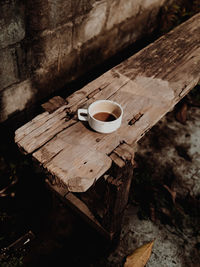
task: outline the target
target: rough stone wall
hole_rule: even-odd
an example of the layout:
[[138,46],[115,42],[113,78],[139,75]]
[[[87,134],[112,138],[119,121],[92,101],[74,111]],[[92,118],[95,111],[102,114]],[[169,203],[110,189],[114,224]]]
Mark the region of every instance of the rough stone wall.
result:
[[31,0],[27,1],[15,0],[5,0],[0,2],[0,116],[0,122],[4,121],[18,112],[23,110],[35,102],[40,100],[79,76],[123,48],[141,38],[144,34],[152,31],[155,26],[158,13],[165,0]]

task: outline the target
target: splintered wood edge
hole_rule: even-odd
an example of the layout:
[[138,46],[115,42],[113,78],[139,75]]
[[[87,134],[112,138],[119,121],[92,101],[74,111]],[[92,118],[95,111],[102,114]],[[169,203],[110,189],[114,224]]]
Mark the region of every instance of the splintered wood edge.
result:
[[[129,122],[129,128],[124,128],[125,133],[129,129],[133,131],[129,131],[125,139],[120,137],[118,141],[112,144],[112,149],[106,150],[105,143],[109,143],[111,136],[107,137],[107,142],[99,142],[99,146],[103,146],[107,154],[108,154],[114,150],[115,156],[113,156],[114,159],[119,165],[123,163],[116,159],[116,154],[122,161],[125,154],[121,151],[122,147],[116,148],[121,140],[121,139],[128,143],[136,142],[162,117],[186,94],[198,83],[200,76],[199,68],[197,66],[200,61],[200,50],[199,39],[200,27],[197,25],[200,20],[200,14],[197,14],[189,20],[165,36],[162,37],[150,45],[112,69],[72,95],[65,107],[71,111],[76,109],[81,104],[85,104],[98,99],[99,95],[104,95],[104,92],[110,91],[108,93],[119,92],[122,86],[127,87],[128,83],[133,83],[138,85],[147,91],[145,86],[150,83],[152,85],[156,84],[158,88],[162,89],[161,91],[164,95],[162,99],[171,102],[158,114],[159,107],[149,110],[148,116],[142,112],[135,114]],[[164,62],[162,66],[157,66],[159,51],[164,59],[171,52],[166,49],[170,43],[172,46],[171,53],[173,58],[168,61]],[[182,57],[176,53],[179,46],[179,41],[184,48],[184,43],[186,47]],[[183,29],[186,29],[186,33],[196,33],[193,37],[185,39],[182,35]],[[31,153],[31,149],[37,149],[50,140],[39,140],[37,147],[30,148],[29,153]],[[24,131],[28,131],[29,123],[21,128],[21,134],[24,135]],[[16,142],[20,143],[17,138],[18,136],[21,142],[21,138],[20,133],[17,129],[16,134]],[[131,133],[136,131],[135,124],[140,130],[136,137]],[[153,69],[151,62],[145,59],[149,56],[152,57],[154,67]],[[152,119],[144,125],[144,122],[150,118]],[[43,114],[44,118],[52,114]],[[171,96],[172,90],[174,94],[172,100]],[[26,151],[25,147],[23,145],[20,147]],[[29,140],[27,141],[28,147],[30,147]],[[183,75],[185,69],[187,70],[185,75]],[[109,91],[109,86],[113,89]],[[165,93],[165,89],[169,89]],[[50,138],[54,138],[52,134]],[[131,89],[131,84],[128,85]],[[105,80],[107,76],[108,81]],[[161,46],[161,52],[159,49]],[[116,90],[116,84],[118,85]],[[185,64],[180,64],[182,62]],[[99,147],[94,147],[98,149]]]

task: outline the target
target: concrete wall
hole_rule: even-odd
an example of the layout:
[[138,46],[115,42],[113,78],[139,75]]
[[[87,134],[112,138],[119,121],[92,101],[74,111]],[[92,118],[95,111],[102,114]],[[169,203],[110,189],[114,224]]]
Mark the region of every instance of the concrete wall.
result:
[[144,34],[152,31],[155,26],[158,13],[165,0],[31,0],[27,1],[15,0],[5,0],[0,2],[0,104],[0,122],[4,121],[18,112],[23,110],[38,101],[64,86],[67,82],[71,81],[123,48],[141,38]]

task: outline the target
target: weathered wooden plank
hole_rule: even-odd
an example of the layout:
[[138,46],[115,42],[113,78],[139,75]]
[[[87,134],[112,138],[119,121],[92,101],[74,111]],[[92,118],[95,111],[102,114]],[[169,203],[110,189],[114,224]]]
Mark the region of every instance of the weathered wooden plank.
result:
[[[142,88],[132,81],[130,81],[123,85],[110,99],[114,100],[121,104],[124,110],[124,115],[122,125],[120,129],[115,132],[108,135],[104,134],[104,135],[97,133],[88,128],[86,124],[79,122],[64,130],[55,138],[48,144],[44,147],[49,150],[58,143],[58,145],[61,139],[65,143],[70,143],[76,145],[83,145],[88,147],[92,147],[97,150],[108,154],[111,153],[114,148],[118,146],[120,142],[126,141],[127,143],[131,143],[139,137],[146,130],[154,123],[153,119],[158,110],[160,113],[163,109],[166,113],[166,107],[170,109],[171,105],[171,99],[173,99],[173,92],[166,97],[164,89],[165,87],[165,82],[163,87],[160,86],[160,90],[159,94],[152,90],[148,95],[146,90]],[[140,119],[130,126],[128,122],[139,113],[144,114]],[[152,109],[154,116],[149,116],[149,110]],[[49,157],[45,159],[49,162]],[[154,85],[155,90],[157,89]]]
[[[87,85],[82,89],[75,93],[66,100],[70,103],[66,107],[71,108],[74,113],[76,109],[81,103],[88,104],[96,99],[107,98],[116,99],[117,101],[122,98],[120,93],[124,94],[124,91],[128,91],[132,99],[138,100],[136,94],[143,94],[144,98],[151,97],[153,93],[157,98],[155,98],[155,105],[159,104],[159,98],[165,96],[167,102],[172,94],[174,94],[173,104],[159,113],[162,114],[150,124],[149,128],[156,123],[166,112],[198,82],[199,78],[199,68],[197,67],[199,63],[199,28],[197,25],[196,21],[199,22],[199,15],[190,21],[192,22],[187,22],[188,27],[179,26],[178,33],[174,30],[169,35],[170,39],[165,36],[160,39],[130,58]],[[130,143],[131,141],[138,140],[138,136],[142,136],[142,131],[147,131],[147,126],[142,127],[137,137],[133,136],[132,140],[129,132],[126,142]],[[181,31],[180,27],[192,32],[194,39],[186,38]],[[157,107],[154,111],[150,108],[146,111],[154,113],[164,106],[161,103],[160,107]],[[98,89],[99,89],[95,95],[90,99],[88,101],[88,96]],[[145,122],[145,115],[141,120]],[[140,113],[139,108],[136,115]],[[132,102],[132,107],[136,105]],[[114,94],[118,91],[118,95]],[[180,52],[180,46],[182,50]]]
[[[93,163],[98,165],[101,160],[97,155],[95,163],[94,159],[98,152],[102,155],[110,154],[122,142],[129,144],[136,142],[186,94],[196,85],[200,78],[200,13],[192,18],[135,55],[112,69],[90,83],[67,99],[68,104],[64,106],[71,115],[81,106],[87,106],[96,99],[110,99],[116,101],[121,104],[124,110],[124,114],[121,127],[116,132],[109,134],[100,134],[93,131],[88,127],[86,123],[70,121],[64,126],[64,117],[56,112],[47,115],[48,119],[36,127],[38,122],[29,124],[16,133],[16,141],[27,153],[31,153],[38,149],[33,155],[41,164],[60,179],[65,181],[65,184],[69,186],[69,180],[72,185],[70,190],[82,190],[93,184],[101,172],[97,171],[87,176],[85,174],[88,170],[84,165],[85,154],[87,154],[87,162],[93,166]],[[83,183],[88,185],[79,187],[78,183],[81,179],[76,179],[77,170],[83,170]],[[118,149],[115,154],[119,153],[123,159],[123,152]],[[78,146],[82,152],[80,159]],[[104,172],[109,168],[109,164],[104,168]],[[102,161],[106,161],[107,157],[102,157]],[[75,161],[79,158],[79,164]],[[69,160],[70,164],[66,163],[67,159]],[[74,175],[70,177],[70,172]],[[90,181],[86,183],[86,178]],[[30,126],[30,134],[28,131]],[[91,149],[94,153],[90,153]]]
[[[81,122],[75,124],[59,133],[52,141],[48,143],[39,150],[34,156],[39,154],[42,155],[45,150],[45,155],[41,157],[48,162],[52,157],[52,151],[54,151],[54,147],[56,149],[54,153],[57,154],[58,152],[57,148],[60,147],[60,143],[66,144],[68,143],[76,145],[83,145],[86,147],[91,147],[97,150],[108,154],[124,140],[124,134],[127,134],[127,130],[123,132],[123,128],[128,125],[128,123],[132,118],[139,110],[144,113],[144,111],[153,105],[152,100],[145,96],[140,96],[128,94],[127,91],[133,89],[135,85],[131,80],[130,82],[121,87],[121,89],[125,88],[122,94],[121,92],[118,101],[124,109],[124,115],[123,122],[121,128],[117,131],[109,135],[103,135],[90,130],[86,125]],[[45,163],[45,160],[40,162]],[[130,127],[129,125],[128,131]]]
[[[145,77],[153,77],[169,81],[174,80],[178,88],[174,88],[177,92],[177,96],[179,93],[178,86],[182,87],[183,86],[178,84],[182,81],[187,81],[188,78],[183,71],[184,69],[190,76],[192,75],[194,79],[199,76],[197,68],[199,65],[199,52],[200,20],[200,15],[199,13],[184,23],[180,25],[170,32],[164,35],[153,43],[137,53],[133,56],[123,62],[119,65],[114,68],[119,71],[119,72],[133,80],[140,74]],[[192,69],[187,69],[187,65],[191,62]],[[178,75],[178,79],[174,78]]]

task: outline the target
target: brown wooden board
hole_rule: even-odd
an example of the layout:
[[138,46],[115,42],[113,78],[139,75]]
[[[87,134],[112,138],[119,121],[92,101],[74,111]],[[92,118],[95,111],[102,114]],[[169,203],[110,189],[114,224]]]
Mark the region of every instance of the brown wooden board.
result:
[[[38,116],[30,122],[16,131],[16,135],[15,140],[19,147],[26,153],[32,153],[33,157],[49,174],[53,175],[72,192],[78,192],[87,191],[95,182],[99,178],[111,168],[111,158],[108,157],[119,144],[123,143],[130,144],[135,143],[158,121],[184,96],[196,85],[200,79],[200,14],[199,13],[150,45],[79,90],[66,99],[66,104],[60,107],[51,114],[46,112]],[[87,123],[78,122],[76,116],[70,119],[76,112],[78,107],[86,107],[91,103],[98,99],[110,99],[116,101],[121,104],[124,110],[124,114],[121,127],[116,132],[109,134],[100,134],[93,131],[88,127]],[[122,150],[117,152],[122,154]]]

